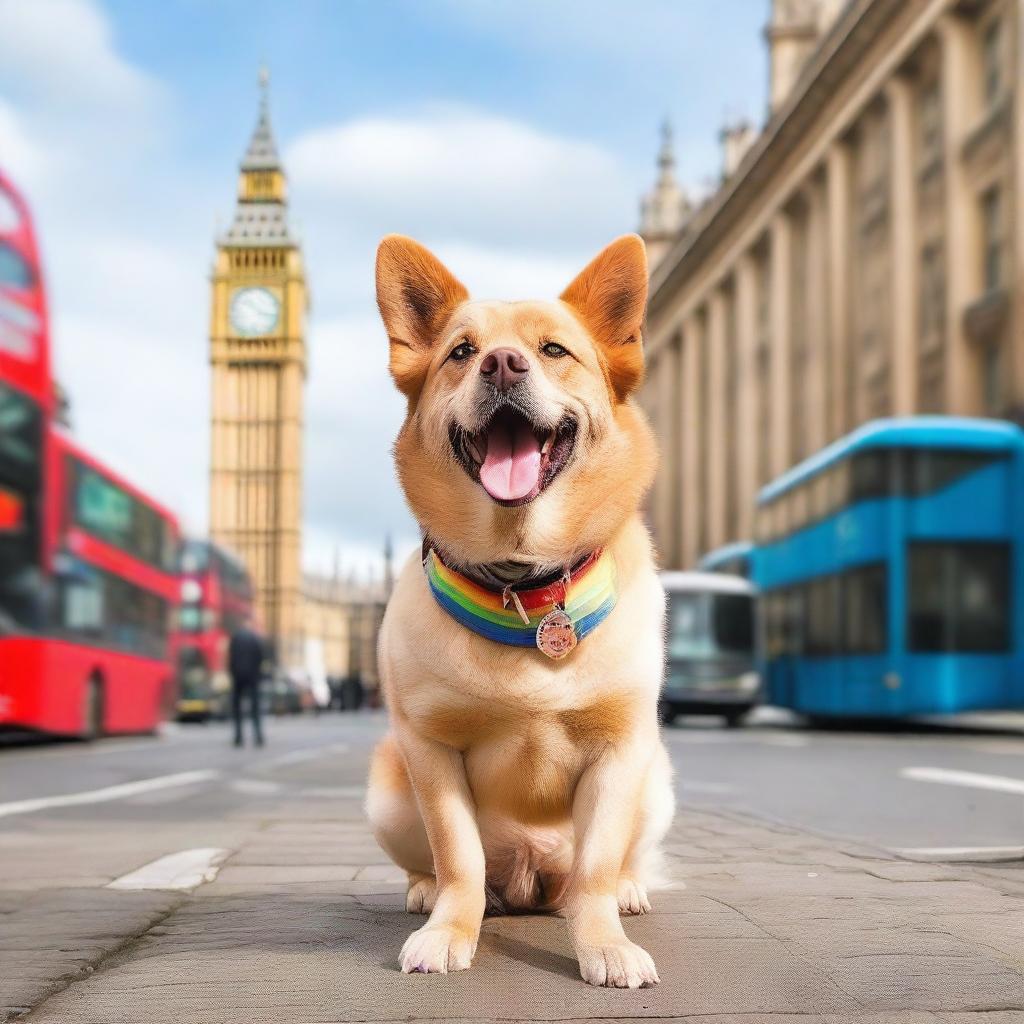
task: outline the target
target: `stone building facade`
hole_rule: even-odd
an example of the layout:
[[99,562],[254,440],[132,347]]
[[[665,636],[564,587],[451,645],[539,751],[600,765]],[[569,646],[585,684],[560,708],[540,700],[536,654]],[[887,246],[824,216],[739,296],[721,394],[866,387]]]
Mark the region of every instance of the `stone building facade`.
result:
[[646,342],[648,374],[641,398],[660,439],[663,461],[650,504],[650,519],[664,566],[691,567],[705,552],[752,536],[757,491],[768,481],[869,418],[930,412],[1020,418],[1024,405],[1024,291],[1017,282],[1024,259],[1024,220],[1016,212],[1024,161],[1020,108],[1024,95],[1021,55],[1022,0],[775,0],[766,34],[771,54],[770,112],[764,128],[733,146],[719,190],[685,219],[669,244],[655,240]]

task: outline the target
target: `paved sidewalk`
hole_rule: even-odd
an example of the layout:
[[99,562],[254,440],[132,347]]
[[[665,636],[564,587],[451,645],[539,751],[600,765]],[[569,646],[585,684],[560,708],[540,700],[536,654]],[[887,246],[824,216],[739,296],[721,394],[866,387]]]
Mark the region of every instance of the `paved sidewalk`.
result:
[[[136,938],[105,954],[25,1018],[34,1022],[175,1022],[297,1022],[451,1020],[675,1019],[748,1022],[764,1019],[801,1021],[866,1020],[913,1024],[929,1021],[1024,1022],[1024,868],[981,869],[909,863],[741,817],[682,809],[668,845],[673,874],[685,887],[656,894],[654,914],[626,922],[628,933],[654,953],[663,981],[657,988],[633,992],[590,989],[579,980],[562,921],[540,917],[488,919],[473,969],[451,976],[402,976],[394,961],[405,935],[420,921],[403,913],[403,887],[374,844],[354,793],[346,798],[287,805],[260,821],[214,881],[187,897],[96,892],[93,898],[133,900],[141,924]],[[50,917],[43,929],[53,937],[67,926]]]

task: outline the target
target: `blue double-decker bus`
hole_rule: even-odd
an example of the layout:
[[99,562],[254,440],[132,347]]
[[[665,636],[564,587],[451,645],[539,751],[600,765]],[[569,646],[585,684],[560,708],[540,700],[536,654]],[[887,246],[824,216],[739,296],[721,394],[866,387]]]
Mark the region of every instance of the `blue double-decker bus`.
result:
[[1024,431],[1011,423],[946,417],[918,417],[870,422],[784,474],[760,492],[752,576],[762,594],[766,701],[814,716],[901,716],[1024,706]]

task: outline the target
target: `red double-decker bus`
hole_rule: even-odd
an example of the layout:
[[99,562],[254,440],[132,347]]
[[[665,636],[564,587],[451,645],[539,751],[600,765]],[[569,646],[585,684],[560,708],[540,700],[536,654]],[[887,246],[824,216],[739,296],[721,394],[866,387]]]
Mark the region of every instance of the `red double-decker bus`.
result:
[[179,535],[175,517],[83,451],[54,424],[55,388],[51,370],[47,306],[40,262],[28,206],[10,182],[0,171],[0,729],[25,729],[90,738],[105,733],[150,731],[157,726],[171,702],[173,681],[169,653],[170,617],[177,594],[176,564]]
[[178,684],[178,718],[185,720],[199,720],[227,715],[230,695],[227,655],[230,635],[249,618],[253,608],[253,588],[249,574],[239,558],[219,545],[205,540],[189,540],[182,544],[180,570],[181,587],[177,627],[173,642]]

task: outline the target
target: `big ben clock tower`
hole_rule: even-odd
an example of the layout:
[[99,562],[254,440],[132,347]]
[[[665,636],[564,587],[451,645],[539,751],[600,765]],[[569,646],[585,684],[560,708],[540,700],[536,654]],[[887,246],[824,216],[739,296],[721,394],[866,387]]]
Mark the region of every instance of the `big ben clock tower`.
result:
[[211,427],[210,536],[242,557],[252,575],[262,627],[275,645],[279,664],[287,666],[301,663],[301,499],[304,378],[306,370],[305,330],[308,296],[301,250],[288,225],[285,176],[271,129],[268,108],[268,74],[260,73],[261,101],[256,127],[240,166],[237,206],[230,227],[218,238],[212,281],[210,356],[212,370]]

